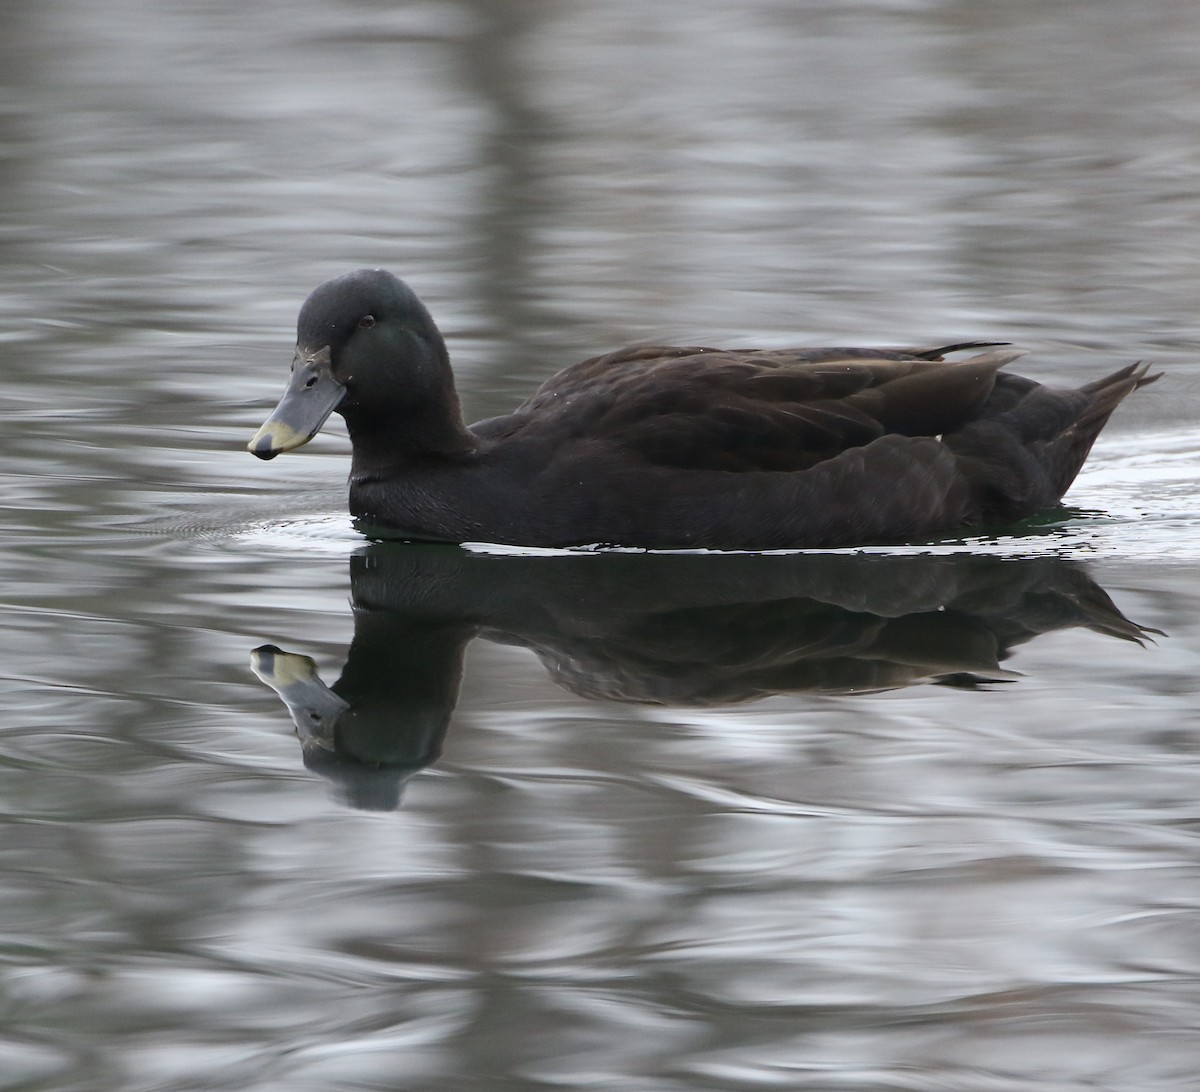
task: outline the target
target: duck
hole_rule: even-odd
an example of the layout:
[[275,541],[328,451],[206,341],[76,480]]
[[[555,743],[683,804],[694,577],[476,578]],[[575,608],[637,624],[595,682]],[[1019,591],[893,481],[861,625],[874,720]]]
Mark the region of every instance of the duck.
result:
[[385,269],[358,269],[320,284],[301,306],[290,378],[282,398],[247,446],[264,461],[310,442],[334,411],[344,418],[351,443],[349,512],[373,536],[448,543],[484,542],[527,547],[753,550],[838,548],[927,540],[1014,524],[1058,505],[1112,413],[1130,393],[1160,377],[1139,361],[1074,389],[1049,386],[1001,369],[1024,353],[1001,342],[969,341],[924,348],[719,348],[644,344],[593,357],[554,374],[512,412],[466,425],[444,340],[426,307],[408,285]]

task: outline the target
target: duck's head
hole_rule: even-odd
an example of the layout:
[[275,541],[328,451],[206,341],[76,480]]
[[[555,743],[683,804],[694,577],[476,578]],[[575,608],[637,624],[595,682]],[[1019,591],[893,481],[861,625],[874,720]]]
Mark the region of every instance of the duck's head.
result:
[[248,445],[248,451],[265,460],[309,442],[335,409],[353,423],[355,419],[367,422],[395,411],[397,406],[417,408],[431,396],[436,397],[450,378],[444,343],[426,308],[406,284],[384,269],[361,269],[325,282],[310,294],[299,313],[296,349],[289,382],[281,400]]

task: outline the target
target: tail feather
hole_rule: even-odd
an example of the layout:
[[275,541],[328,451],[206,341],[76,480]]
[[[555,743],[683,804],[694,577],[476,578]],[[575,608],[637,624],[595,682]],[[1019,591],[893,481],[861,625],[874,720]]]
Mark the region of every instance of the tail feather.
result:
[[1148,375],[1150,365],[1142,361],[1137,361],[1099,379],[1083,385],[1081,389],[1091,392],[1099,391],[1116,383],[1120,383],[1130,379],[1134,380],[1132,389],[1152,383],[1161,377],[1164,373],[1160,372]]
[[1091,435],[1087,443],[1088,448],[1118,405],[1133,391],[1157,380],[1163,373],[1149,374],[1149,365],[1138,362],[1083,386],[1079,389],[1091,396],[1087,405],[1068,431],[1079,437]]
[[1055,503],[1067,491],[1080,471],[1098,436],[1117,407],[1133,391],[1158,379],[1162,373],[1149,374],[1149,365],[1139,361],[1078,388],[1089,396],[1087,404],[1068,428],[1046,446],[1043,458],[1051,477]]

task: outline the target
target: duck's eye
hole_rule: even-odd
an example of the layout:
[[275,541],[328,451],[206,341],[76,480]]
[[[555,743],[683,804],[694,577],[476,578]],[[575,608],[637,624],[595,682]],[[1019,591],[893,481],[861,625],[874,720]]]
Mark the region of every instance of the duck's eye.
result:
[[368,329],[374,326],[376,323],[374,316],[368,314],[361,317],[358,321],[358,326],[361,328]]

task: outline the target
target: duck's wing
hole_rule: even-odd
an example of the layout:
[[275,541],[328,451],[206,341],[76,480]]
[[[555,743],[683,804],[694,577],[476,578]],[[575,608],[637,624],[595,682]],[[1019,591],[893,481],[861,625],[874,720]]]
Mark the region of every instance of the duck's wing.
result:
[[800,470],[886,435],[931,436],[955,430],[973,417],[992,392],[997,370],[1021,353],[1010,350],[984,352],[957,364],[944,363],[940,356],[963,345],[916,350],[875,350],[844,348],[730,351],[695,347],[639,347],[588,360],[553,377],[511,416],[475,427],[481,434],[499,438],[521,434],[560,444],[581,441],[613,445],[629,458],[656,466],[695,470]]

